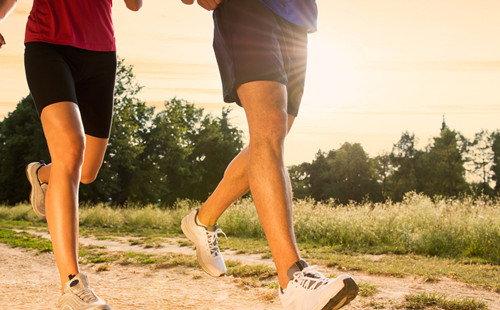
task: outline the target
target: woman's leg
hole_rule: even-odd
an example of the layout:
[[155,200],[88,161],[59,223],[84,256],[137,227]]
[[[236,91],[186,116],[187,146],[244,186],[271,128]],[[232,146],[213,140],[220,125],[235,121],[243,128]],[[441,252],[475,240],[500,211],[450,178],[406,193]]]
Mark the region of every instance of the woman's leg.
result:
[[[109,139],[107,138],[99,138],[89,135],[85,135],[86,139],[86,144],[84,154],[84,159],[83,164],[81,170],[81,175],[80,182],[86,184],[92,183],[96,178],[102,164]],[[38,172],[38,176],[39,180],[43,183],[48,183],[49,181],[51,170],[51,163],[41,167]]]
[[52,104],[44,108],[41,114],[41,120],[51,157],[50,173],[48,180],[48,187],[45,199],[46,216],[52,242],[54,254],[59,272],[62,285],[68,281],[70,275],[79,274],[78,261],[78,190],[85,150],[85,136],[78,106],[72,102],[65,101]]

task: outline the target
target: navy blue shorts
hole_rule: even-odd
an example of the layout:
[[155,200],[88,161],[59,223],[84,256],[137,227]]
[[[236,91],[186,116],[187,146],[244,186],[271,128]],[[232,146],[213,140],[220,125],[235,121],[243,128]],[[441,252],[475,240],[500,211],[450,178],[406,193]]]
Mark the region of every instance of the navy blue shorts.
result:
[[75,102],[79,108],[85,133],[98,138],[109,138],[112,121],[114,88],[117,62],[115,52],[105,52],[85,50],[70,46],[52,44],[43,42],[26,42],[25,47],[25,68],[28,85],[39,116],[45,107],[51,104],[63,101]]
[[225,102],[235,102],[241,105],[237,92],[238,87],[243,84],[254,81],[275,81],[286,85],[288,94],[288,114],[297,116],[304,88],[307,59],[307,29],[289,22],[273,12],[258,0],[229,0],[222,3],[215,10],[213,16],[215,27],[213,45],[223,85],[223,96]]

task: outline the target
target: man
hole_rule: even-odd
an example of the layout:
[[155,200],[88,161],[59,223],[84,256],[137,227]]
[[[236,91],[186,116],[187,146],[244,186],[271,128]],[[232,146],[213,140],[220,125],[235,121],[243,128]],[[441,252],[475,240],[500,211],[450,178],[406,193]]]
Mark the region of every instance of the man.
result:
[[[220,276],[227,271],[217,244],[217,234],[222,232],[216,225],[217,220],[229,205],[250,189],[264,231],[278,272],[279,293],[284,309],[338,309],[351,301],[357,294],[359,288],[350,276],[342,275],[334,280],[326,278],[300,258],[295,239],[292,221],[292,196],[290,180],[283,158],[285,138],[297,115],[303,91],[306,67],[307,33],[316,30],[317,7],[314,0],[198,0],[198,4],[208,10],[214,10],[213,16],[215,27],[213,44],[222,80],[225,102],[235,102],[244,108],[248,124],[250,137],[249,145],[236,156],[227,168],[224,177],[215,191],[199,210],[194,210],[182,220],[181,227],[186,236],[195,243],[199,262],[203,269],[212,276]],[[186,4],[192,4],[195,0],[181,0]]]

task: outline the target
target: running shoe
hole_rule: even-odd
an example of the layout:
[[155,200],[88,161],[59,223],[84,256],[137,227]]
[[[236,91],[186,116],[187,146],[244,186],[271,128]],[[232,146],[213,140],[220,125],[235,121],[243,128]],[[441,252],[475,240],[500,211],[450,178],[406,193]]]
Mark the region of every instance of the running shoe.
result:
[[198,209],[195,209],[181,221],[181,226],[182,230],[186,237],[195,244],[198,261],[204,271],[214,277],[218,277],[226,273],[226,268],[222,254],[220,252],[218,245],[218,234],[221,233],[225,235],[221,229],[217,225],[211,226],[205,226],[197,222]]
[[45,217],[45,197],[48,185],[47,183],[40,183],[38,176],[38,172],[41,167],[45,165],[43,162],[33,162],[28,164],[26,168],[26,173],[28,180],[31,184],[30,203],[34,212],[38,217],[43,218]]
[[58,305],[58,310],[112,310],[103,300],[96,296],[95,292],[90,287],[87,277],[84,273],[80,273],[64,284],[64,294],[59,298]]
[[306,262],[302,260],[292,266],[288,271],[287,275],[291,279],[285,291],[280,288],[279,295],[284,309],[289,310],[336,310],[346,305],[358,295],[359,288],[354,279],[349,276],[344,274],[336,278],[327,278],[315,270],[316,266],[308,266]]

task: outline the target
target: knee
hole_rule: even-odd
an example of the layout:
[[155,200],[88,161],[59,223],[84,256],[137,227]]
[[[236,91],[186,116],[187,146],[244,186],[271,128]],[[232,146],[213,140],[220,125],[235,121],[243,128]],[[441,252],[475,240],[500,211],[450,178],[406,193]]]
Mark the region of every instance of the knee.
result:
[[264,148],[262,149],[270,149],[278,151],[282,151],[284,147],[284,143],[287,132],[285,127],[276,127],[272,128],[268,128],[267,130],[263,131],[258,135],[250,136],[250,145],[253,150]]
[[85,137],[80,137],[73,139],[69,143],[65,144],[64,149],[58,151],[56,156],[52,160],[53,163],[58,162],[60,166],[65,166],[67,170],[71,171],[73,173],[79,171],[81,168],[83,163],[85,146]]

